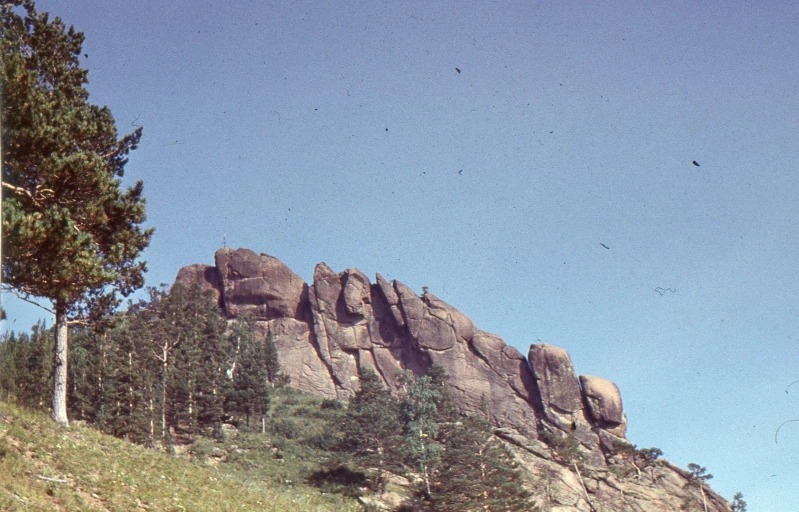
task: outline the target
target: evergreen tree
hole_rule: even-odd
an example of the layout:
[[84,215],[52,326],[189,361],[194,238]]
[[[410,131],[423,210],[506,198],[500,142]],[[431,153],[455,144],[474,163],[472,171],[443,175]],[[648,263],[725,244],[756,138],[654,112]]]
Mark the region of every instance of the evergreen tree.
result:
[[154,411],[157,383],[155,360],[146,343],[146,334],[150,324],[140,317],[147,303],[131,304],[127,313],[117,314],[113,328],[103,334],[93,345],[98,361],[99,370],[96,376],[98,390],[100,396],[98,409],[94,420],[98,427],[116,436],[135,442],[154,442],[155,415]]
[[54,343],[52,328],[48,329],[41,320],[32,329],[30,334],[24,333],[17,335],[12,332],[4,340],[0,348],[0,386],[5,390],[7,395],[12,396],[23,405],[42,409],[47,401],[48,391],[52,386],[52,358],[47,355],[52,353]]
[[226,374],[232,354],[223,336],[225,324],[217,305],[196,284],[189,288],[177,283],[171,290],[150,290],[151,295],[149,304],[139,312],[139,320],[145,322],[144,334],[149,353],[155,360],[158,394],[153,403],[159,414],[157,429],[163,446],[168,445],[170,428],[193,433],[206,426],[216,426],[222,418],[227,382]]
[[172,383],[175,403],[172,412],[176,415],[175,426],[192,433],[206,427],[216,427],[221,423],[224,415],[224,404],[230,382],[227,374],[233,355],[229,341],[224,335],[226,324],[217,306],[205,292],[197,285],[186,287],[178,283],[169,291],[169,298],[178,312],[177,336],[184,340],[176,349]]
[[427,375],[430,379],[432,386],[437,390],[436,399],[436,416],[440,427],[448,423],[457,421],[459,414],[457,406],[450,392],[448,383],[449,377],[445,368],[434,363],[429,369]]
[[733,497],[732,510],[734,512],[747,512],[747,502],[743,499],[743,495],[741,492],[737,492]]
[[[138,146],[142,129],[118,139],[114,120],[108,108],[88,104],[87,71],[78,66],[84,35],[66,26],[60,18],[37,12],[32,0],[18,0],[0,5],[2,68],[2,182],[3,197],[2,204],[2,284],[27,300],[42,298],[50,301],[55,319],[55,334],[52,416],[55,422],[67,425],[68,324],[75,319],[101,316],[118,306],[117,292],[126,296],[143,284],[144,263],[136,260],[148,243],[153,230],[142,230],[145,215],[141,181],[123,193],[120,182],[129,152]],[[24,18],[14,10],[20,4],[25,10]]]
[[521,473],[511,453],[493,436],[490,423],[486,419],[476,416],[470,416],[460,423],[451,431],[441,458],[440,470],[431,486],[434,510],[444,512],[489,511],[499,512],[514,511],[538,511],[531,499],[531,492],[523,488]]
[[268,381],[273,388],[277,384],[288,384],[288,376],[281,374],[277,348],[274,341],[274,337],[271,331],[269,331],[266,338],[263,343],[263,353],[262,355]]
[[706,496],[704,491],[705,483],[709,480],[713,478],[712,474],[707,473],[706,468],[694,463],[688,464],[689,480],[686,485],[699,488],[702,499],[704,512],[707,512],[707,503]]
[[84,421],[93,421],[96,416],[102,397],[102,352],[103,348],[100,344],[100,336],[91,330],[83,326],[77,326],[70,329],[70,363],[68,367],[68,409],[70,417]]
[[257,416],[263,420],[269,408],[271,388],[269,374],[270,365],[268,345],[275,346],[270,333],[264,341],[256,339],[254,321],[250,316],[236,320],[232,325],[229,336],[231,345],[237,354],[229,372],[231,382],[226,409],[231,414],[245,417],[248,424],[251,416]]
[[377,468],[374,490],[381,493],[383,484],[383,472],[399,459],[398,450],[401,443],[401,424],[399,418],[399,403],[384,386],[380,377],[370,370],[363,370],[360,376],[360,388],[350,400],[341,426],[342,440],[338,450],[348,453],[355,463],[360,469]]

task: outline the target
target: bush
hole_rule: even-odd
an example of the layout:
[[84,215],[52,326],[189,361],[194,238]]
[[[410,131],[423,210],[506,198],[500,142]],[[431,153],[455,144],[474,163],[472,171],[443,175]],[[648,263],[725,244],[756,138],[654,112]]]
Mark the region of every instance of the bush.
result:
[[367,486],[369,482],[364,472],[360,471],[354,471],[344,465],[337,465],[332,467],[313,472],[308,478],[309,483],[324,490],[333,492],[337,492],[346,496],[357,497],[361,495],[360,489]]
[[326,428],[323,432],[311,435],[303,443],[311,447],[327,451],[334,450],[340,441],[339,437],[335,431]]
[[339,410],[344,408],[344,404],[337,399],[333,399],[325,398],[320,405],[320,409],[325,410],[332,409]]
[[269,429],[273,434],[284,438],[285,439],[296,439],[298,435],[299,427],[295,421],[287,418],[280,418],[274,420],[269,423]]

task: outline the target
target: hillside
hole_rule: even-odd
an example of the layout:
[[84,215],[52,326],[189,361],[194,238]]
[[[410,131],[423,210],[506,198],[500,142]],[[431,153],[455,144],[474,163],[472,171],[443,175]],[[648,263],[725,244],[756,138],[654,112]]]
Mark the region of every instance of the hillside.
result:
[[[106,435],[86,426],[74,425],[68,429],[57,426],[43,413],[32,411],[0,401],[0,510],[17,511],[147,511],[223,511],[244,510],[295,511],[363,510],[356,500],[324,493],[313,487],[304,484],[299,476],[304,469],[292,447],[286,446],[281,453],[264,443],[264,436],[257,437],[259,449],[243,434],[237,445],[221,444],[209,440],[185,448],[183,456],[175,457]],[[233,457],[235,453],[239,459],[226,464],[218,461]]]

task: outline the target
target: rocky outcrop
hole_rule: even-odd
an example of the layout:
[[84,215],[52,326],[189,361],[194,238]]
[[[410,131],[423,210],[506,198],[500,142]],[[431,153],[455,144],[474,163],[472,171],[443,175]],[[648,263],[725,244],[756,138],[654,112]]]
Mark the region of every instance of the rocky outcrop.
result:
[[332,398],[347,399],[358,389],[360,372],[368,368],[380,375],[388,388],[397,389],[399,372],[406,371],[423,376],[433,364],[443,367],[450,377],[451,392],[461,410],[468,413],[487,409],[497,425],[536,436],[542,431],[576,434],[587,451],[601,455],[601,444],[596,430],[604,429],[623,438],[624,419],[620,394],[612,382],[585,375],[578,380],[566,350],[550,345],[531,345],[528,358],[494,334],[481,331],[467,315],[427,291],[420,296],[400,281],[389,281],[378,273],[375,284],[357,268],[337,273],[322,262],[316,266],[310,286],[276,258],[249,250],[224,248],[215,253],[215,266],[193,265],[180,269],[176,281],[187,285],[196,283],[205,289],[215,290],[220,306],[229,320],[244,315],[254,316],[262,333],[272,333],[285,371],[297,389]]
[[[624,440],[627,423],[618,386],[600,377],[576,375],[567,350],[547,344],[532,344],[526,357],[495,334],[480,331],[471,319],[451,305],[426,291],[421,296],[399,281],[389,281],[378,273],[374,283],[362,272],[353,268],[337,273],[322,262],[316,266],[310,286],[277,258],[245,249],[222,249],[216,252],[214,266],[193,265],[180,269],[175,282],[213,290],[224,315],[231,320],[244,315],[253,316],[263,336],[270,332],[278,349],[282,369],[295,388],[325,397],[346,400],[358,390],[361,373],[368,369],[380,376],[388,389],[398,390],[401,371],[424,376],[434,364],[446,369],[452,394],[462,413],[488,411],[497,427],[498,436],[528,456],[536,458],[530,465],[531,472],[544,463],[547,472],[556,471],[552,453],[544,442],[572,437],[578,441],[583,460],[605,476],[595,481],[596,489],[614,488],[613,475],[607,474],[608,462],[613,460],[615,447]],[[579,503],[583,486],[574,486]],[[584,510],[580,505],[567,510]]]

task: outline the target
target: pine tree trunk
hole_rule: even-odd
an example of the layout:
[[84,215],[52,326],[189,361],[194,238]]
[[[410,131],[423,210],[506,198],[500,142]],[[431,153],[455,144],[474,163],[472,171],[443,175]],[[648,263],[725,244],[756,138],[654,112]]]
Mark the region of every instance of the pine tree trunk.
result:
[[59,424],[68,427],[69,425],[66,406],[67,400],[67,368],[68,346],[68,328],[66,311],[63,305],[56,303],[56,311],[55,315],[56,325],[56,335],[54,353],[54,386],[52,408],[52,420]]
[[431,494],[429,477],[427,468],[427,464],[423,465],[423,474],[425,489],[425,495],[427,499],[432,499],[432,495]]
[[134,413],[134,398],[135,394],[133,384],[133,364],[132,353],[130,350],[128,353],[128,383],[129,413],[132,417]]
[[165,341],[163,346],[162,373],[162,388],[161,421],[161,427],[162,447],[166,447],[167,443],[166,435],[167,435],[166,417],[167,401],[167,387],[168,359],[169,354],[168,350],[168,346]]
[[153,449],[155,445],[154,414],[154,405],[152,389],[150,389],[150,397],[149,402],[150,416],[149,420],[150,434],[150,445]]
[[591,501],[584,481],[582,477],[578,466],[576,462],[572,461],[572,464],[575,470],[580,482],[583,489],[586,501],[592,511],[595,511],[596,509]]
[[704,512],[708,512],[707,504],[705,495],[703,487],[703,486],[700,482],[700,492],[702,496],[702,497]]

